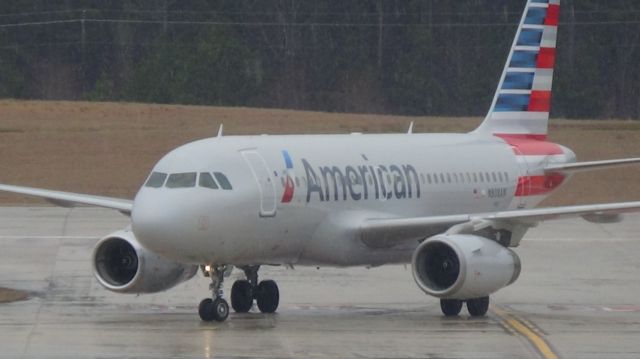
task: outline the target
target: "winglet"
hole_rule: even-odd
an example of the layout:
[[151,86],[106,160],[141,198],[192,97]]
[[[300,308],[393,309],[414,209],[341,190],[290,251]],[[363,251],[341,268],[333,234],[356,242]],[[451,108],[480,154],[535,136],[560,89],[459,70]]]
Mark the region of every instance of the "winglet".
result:
[[408,129],[407,134],[413,134],[414,121],[411,121],[410,125]]
[[223,135],[223,133],[224,125],[221,123],[218,130],[217,137],[222,137]]

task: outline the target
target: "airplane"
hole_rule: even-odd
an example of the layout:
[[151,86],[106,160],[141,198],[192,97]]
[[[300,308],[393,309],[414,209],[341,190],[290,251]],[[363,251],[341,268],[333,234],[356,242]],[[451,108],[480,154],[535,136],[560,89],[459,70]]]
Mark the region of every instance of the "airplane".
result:
[[260,266],[375,266],[410,263],[415,282],[422,291],[439,299],[444,316],[458,316],[465,302],[470,316],[483,316],[487,313],[490,295],[518,280],[522,265],[515,251],[528,229],[543,221],[578,216],[594,222],[618,222],[624,213],[640,211],[640,202],[628,202],[544,208],[534,208],[544,199],[566,183],[574,172],[640,164],[640,158],[579,162],[569,148],[547,141],[560,0],[528,0],[488,114],[479,127],[468,134],[421,134],[412,132],[397,134],[370,134],[223,136],[221,129],[218,136],[189,143],[169,152],[154,167],[133,201],[122,199],[0,184],[0,190],[44,198],[60,206],[88,205],[113,209],[131,217],[131,225],[98,240],[91,258],[96,279],[106,289],[120,293],[151,293],[167,290],[201,272],[210,279],[211,296],[201,301],[198,312],[202,321],[226,321],[230,307],[223,294],[223,280],[234,267],[244,271],[245,278],[233,282],[230,299],[234,312],[248,313],[256,302],[259,312],[272,313],[278,309],[280,293],[275,280],[257,280]]

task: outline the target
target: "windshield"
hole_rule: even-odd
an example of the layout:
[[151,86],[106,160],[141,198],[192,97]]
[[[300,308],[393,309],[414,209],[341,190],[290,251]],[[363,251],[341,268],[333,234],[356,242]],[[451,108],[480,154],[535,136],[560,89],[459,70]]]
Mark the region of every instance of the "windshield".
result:
[[169,175],[166,185],[167,188],[184,188],[195,187],[196,182],[197,174],[196,172],[192,172],[188,173],[177,173]]
[[157,172],[153,172],[150,176],[145,185],[145,187],[159,188],[163,186],[166,178],[167,178],[167,174],[165,173]]

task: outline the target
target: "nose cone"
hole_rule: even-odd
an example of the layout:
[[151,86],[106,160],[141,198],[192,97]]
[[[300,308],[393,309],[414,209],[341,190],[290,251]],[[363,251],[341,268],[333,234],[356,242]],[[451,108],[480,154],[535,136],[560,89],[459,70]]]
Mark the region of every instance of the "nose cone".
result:
[[180,238],[184,236],[184,223],[185,216],[178,203],[176,203],[159,191],[155,190],[148,190],[142,189],[136,197],[132,213],[132,229],[139,242],[146,248],[158,254],[177,260],[177,246]]

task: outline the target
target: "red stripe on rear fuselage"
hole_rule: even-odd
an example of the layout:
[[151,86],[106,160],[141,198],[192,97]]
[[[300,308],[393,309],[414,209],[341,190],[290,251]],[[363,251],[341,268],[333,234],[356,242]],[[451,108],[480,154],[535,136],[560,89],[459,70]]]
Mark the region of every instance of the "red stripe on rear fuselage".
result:
[[565,175],[558,173],[551,173],[551,174],[536,176],[523,176],[518,178],[518,182],[515,193],[515,197],[535,196],[548,194],[560,186],[565,181]]
[[546,135],[526,134],[521,135],[515,134],[495,134],[495,136],[500,137],[513,147],[517,155],[537,155],[535,156],[543,155],[560,155],[564,153],[561,147],[556,144],[546,141]]

